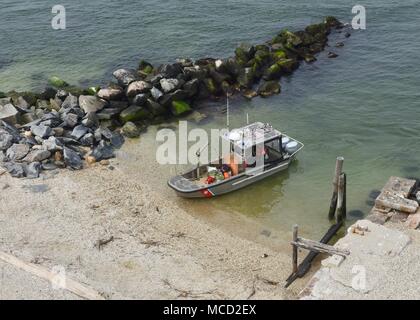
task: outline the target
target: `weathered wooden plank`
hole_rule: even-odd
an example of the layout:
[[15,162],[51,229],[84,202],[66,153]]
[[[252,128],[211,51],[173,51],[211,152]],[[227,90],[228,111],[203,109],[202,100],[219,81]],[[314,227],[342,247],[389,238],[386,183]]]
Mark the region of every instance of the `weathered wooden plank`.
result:
[[[57,279],[57,274],[54,273],[40,266],[30,263],[23,261],[12,255],[0,251],[0,260],[1,260],[18,268],[31,274],[49,281],[52,282]],[[87,286],[73,280],[68,277],[65,277],[65,282],[63,286],[63,289],[67,290],[83,298],[91,300],[104,300],[106,299],[95,290]]]
[[[309,270],[312,264],[312,262],[316,257],[319,253],[317,252],[311,251],[305,258],[302,262],[298,267],[298,271],[296,273],[292,273],[286,280],[285,288],[287,288],[291,284],[298,278],[302,278]],[[324,236],[321,238],[320,242],[325,244],[329,242],[334,236],[342,226],[343,222],[341,222],[331,226]]]
[[347,250],[342,249],[326,244],[325,244],[315,241],[303,238],[299,238],[295,241],[292,241],[292,245],[312,251],[315,251],[321,253],[325,253],[333,255],[336,254],[342,256],[346,256],[350,254],[351,253]]

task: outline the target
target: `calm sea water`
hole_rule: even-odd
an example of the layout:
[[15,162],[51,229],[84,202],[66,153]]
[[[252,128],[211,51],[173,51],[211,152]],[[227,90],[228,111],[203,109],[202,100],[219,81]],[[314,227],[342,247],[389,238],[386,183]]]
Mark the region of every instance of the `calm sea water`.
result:
[[[336,155],[345,156],[345,170],[348,176],[348,208],[368,212],[370,205],[368,196],[371,189],[380,189],[390,175],[420,176],[419,134],[420,130],[420,68],[419,59],[420,45],[419,8],[418,1],[366,0],[364,4],[367,11],[367,30],[355,32],[345,42],[345,48],[331,48],[340,55],[337,59],[327,59],[324,52],[316,63],[302,66],[293,76],[282,80],[283,93],[279,96],[247,102],[239,100],[232,103],[232,125],[244,125],[246,111],[252,120],[267,121],[305,143],[306,147],[289,171],[239,192],[206,202],[206,208],[235,211],[271,229],[288,234],[292,224],[299,223],[306,234],[315,238],[321,235],[328,225],[326,217],[331,190],[331,181]],[[74,84],[91,85],[105,83],[110,80],[112,71],[119,67],[135,67],[141,58],[157,64],[172,61],[178,57],[225,57],[231,55],[236,45],[242,41],[256,43],[267,40],[283,27],[298,29],[308,24],[318,22],[326,15],[334,15],[348,23],[352,18],[351,7],[356,4],[346,1],[295,0],[291,1],[268,0],[164,1],[59,0],[67,8],[67,30],[54,32],[50,27],[51,8],[58,1],[34,0],[2,0],[0,11],[0,91],[35,89],[41,89],[50,75],[58,75]],[[205,126],[223,127],[225,120],[216,107],[211,114],[212,123]],[[343,35],[337,35],[338,40],[343,40]]]

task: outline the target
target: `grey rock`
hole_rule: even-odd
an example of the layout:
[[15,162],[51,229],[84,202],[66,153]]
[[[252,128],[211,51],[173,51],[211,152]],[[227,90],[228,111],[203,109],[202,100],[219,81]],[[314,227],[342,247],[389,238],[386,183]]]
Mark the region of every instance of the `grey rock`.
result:
[[122,110],[128,107],[128,101],[110,101],[109,103],[109,107],[112,108],[114,108]]
[[30,108],[30,104],[21,96],[19,96],[16,101],[16,107],[18,107],[25,110]]
[[78,121],[78,115],[73,113],[70,113],[70,112],[63,115],[62,119],[64,122],[64,126],[71,128],[75,127],[77,125]]
[[161,79],[160,81],[160,85],[162,89],[165,93],[168,93],[178,88],[179,84],[179,80],[175,79]]
[[55,99],[50,99],[50,106],[52,110],[54,110],[59,111],[61,108],[63,102],[58,98],[53,98]]
[[3,166],[8,172],[12,177],[21,178],[25,176],[24,165],[19,163],[11,162],[7,162],[2,164]]
[[87,96],[81,95],[79,98],[79,103],[80,107],[84,110],[85,113],[94,112],[96,112],[104,108],[106,104],[107,104],[105,100],[99,98],[94,96]]
[[165,77],[168,78],[176,78],[176,76],[182,72],[182,66],[180,63],[176,63],[174,64],[165,64],[159,67],[158,71]]
[[80,140],[81,144],[87,146],[89,146],[93,145],[93,144],[95,140],[94,135],[92,133],[88,133],[84,135]]
[[29,152],[29,154],[22,160],[25,162],[31,163],[34,162],[40,162],[44,160],[49,158],[51,156],[51,152],[47,150],[33,150]]
[[31,179],[37,178],[39,177],[41,170],[41,163],[39,162],[33,162],[24,167],[25,173],[27,178],[33,178]]
[[13,143],[14,137],[6,130],[2,128],[0,128],[0,150],[7,150]]
[[125,123],[121,130],[123,135],[130,138],[135,138],[139,136],[140,134],[140,129],[132,122],[129,122]]
[[328,58],[334,58],[338,57],[338,54],[337,54],[333,52],[328,52]]
[[89,129],[85,126],[81,124],[82,125],[78,125],[75,127],[74,128],[71,134],[71,135],[74,139],[78,140],[87,133]]
[[188,93],[189,97],[193,96],[198,92],[199,84],[199,80],[197,79],[192,79],[184,84],[183,89]]
[[64,161],[67,166],[75,170],[79,170],[83,168],[83,164],[81,158],[79,154],[73,150],[69,148],[65,147],[64,150]]
[[98,119],[101,120],[109,120],[114,117],[118,115],[121,111],[120,109],[116,108],[109,108],[107,107],[96,113]]
[[154,75],[152,74],[146,77],[145,80],[146,81],[150,83],[154,86],[156,86],[160,84],[160,80],[164,78],[165,77],[161,74]]
[[52,132],[55,137],[61,137],[64,133],[64,128],[60,127],[56,127],[52,129]]
[[108,128],[98,128],[95,132],[95,137],[97,137],[99,135],[100,138],[97,140],[101,140],[102,138],[103,137],[109,140],[112,138],[112,133],[110,129]]
[[146,103],[147,99],[147,95],[145,94],[140,94],[136,95],[133,99],[133,104],[138,106],[142,106]]
[[36,103],[36,107],[39,109],[48,110],[51,108],[49,103],[50,102],[42,99],[38,99]]
[[14,144],[6,151],[6,155],[8,159],[12,161],[21,160],[28,154],[30,149],[28,145],[26,144]]
[[62,108],[67,109],[74,108],[79,106],[79,101],[77,97],[70,94],[70,95],[67,96],[62,104]]
[[103,140],[102,140],[97,147],[93,150],[92,155],[96,160],[97,161],[99,161],[112,158],[114,157],[114,151],[112,147],[113,146],[111,146]]
[[56,94],[56,98],[57,98],[63,101],[68,97],[69,93],[67,91],[60,89],[62,90],[58,90]]
[[162,98],[163,94],[160,90],[155,87],[153,87],[150,91],[152,96],[156,102],[161,96]]
[[137,78],[134,71],[126,69],[119,69],[115,71],[114,70],[113,76],[117,79],[118,83],[122,86],[127,86],[132,82],[136,80]]
[[115,148],[120,148],[124,143],[124,137],[118,132],[113,132],[111,137],[110,140],[111,145]]
[[52,133],[52,129],[49,127],[42,125],[33,125],[35,126],[31,126],[31,131],[34,135],[39,137],[43,139],[49,137]]
[[50,151],[62,150],[63,146],[59,140],[56,137],[52,136],[42,142],[43,149]]
[[32,112],[27,112],[29,113],[25,113],[20,116],[20,121],[19,123],[23,125],[30,123],[36,120],[36,117],[34,113]]
[[109,100],[117,100],[121,99],[124,93],[122,88],[118,87],[109,87],[111,88],[106,88],[99,90],[99,92],[97,94],[98,97],[102,99]]
[[1,151],[0,149],[0,164],[5,161],[7,160],[5,155],[4,151]]
[[145,81],[139,80],[141,81],[135,81],[131,83],[130,84],[127,89],[127,96],[129,97],[133,97],[137,95],[138,94],[147,92],[152,88],[152,84],[149,83]]
[[2,119],[8,121],[12,123],[16,123],[16,116],[18,113],[17,109],[10,103],[9,104],[1,105],[0,106],[0,120]]
[[83,118],[82,123],[85,126],[89,128],[100,125],[99,124],[99,120],[97,114],[93,112],[89,112],[91,113],[87,113],[85,117]]

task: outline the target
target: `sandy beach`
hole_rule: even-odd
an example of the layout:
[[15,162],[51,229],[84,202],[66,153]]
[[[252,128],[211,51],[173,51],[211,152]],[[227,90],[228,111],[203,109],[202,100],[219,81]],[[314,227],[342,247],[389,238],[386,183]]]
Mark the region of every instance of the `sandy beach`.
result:
[[[64,269],[67,276],[96,290],[107,299],[294,299],[303,286],[306,280],[299,280],[288,290],[283,290],[283,282],[290,271],[290,257],[284,251],[268,245],[247,239],[227,228],[221,228],[201,217],[199,212],[192,214],[178,205],[176,199],[164,185],[155,188],[156,179],[151,177],[157,164],[149,161],[153,151],[150,140],[126,142],[111,164],[106,166],[98,164],[81,171],[50,171],[38,179],[15,179],[6,174],[0,175],[0,250],[51,270],[58,267]],[[2,262],[0,268],[0,299],[79,299],[80,297],[61,289],[53,289],[50,283]],[[102,246],[99,241],[112,239]]]

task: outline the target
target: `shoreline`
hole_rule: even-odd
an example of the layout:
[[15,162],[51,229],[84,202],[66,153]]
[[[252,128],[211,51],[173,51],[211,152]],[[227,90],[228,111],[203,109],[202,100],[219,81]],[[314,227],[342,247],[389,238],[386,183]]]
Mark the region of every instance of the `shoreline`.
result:
[[[1,243],[1,251],[10,252],[28,262],[33,261],[49,269],[58,265],[64,267],[68,275],[102,293],[109,299],[135,298],[144,299],[186,298],[231,299],[294,299],[304,283],[300,281],[290,290],[285,290],[280,286],[272,283],[282,283],[290,268],[290,256],[259,243],[253,242],[221,229],[188,213],[173,202],[151,188],[144,173],[146,165],[141,163],[135,175],[117,168],[124,166],[124,159],[110,160],[114,170],[97,164],[88,170],[50,174],[44,179],[26,179],[18,180],[6,175],[0,176],[0,184],[4,195],[0,205],[0,238],[7,240]],[[10,276],[4,287],[3,298],[36,298],[32,294],[42,288],[43,298],[76,298],[61,291],[51,290],[49,282],[36,280],[29,284],[20,280],[23,276],[21,271],[7,268],[7,272]],[[100,239],[107,239],[111,236],[115,238],[99,250],[94,245]],[[21,193],[19,205],[13,200],[16,193]],[[47,191],[41,192],[39,185],[46,185]]]

